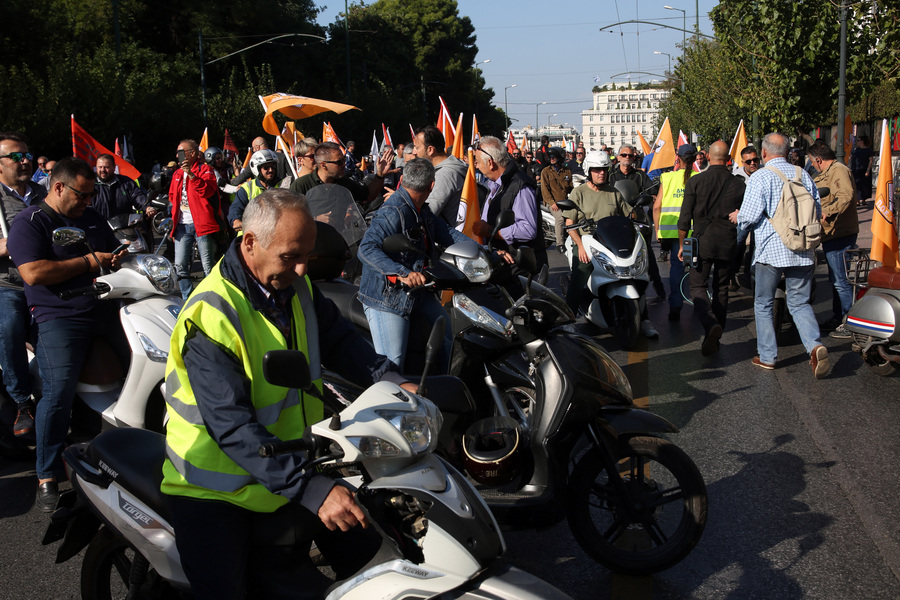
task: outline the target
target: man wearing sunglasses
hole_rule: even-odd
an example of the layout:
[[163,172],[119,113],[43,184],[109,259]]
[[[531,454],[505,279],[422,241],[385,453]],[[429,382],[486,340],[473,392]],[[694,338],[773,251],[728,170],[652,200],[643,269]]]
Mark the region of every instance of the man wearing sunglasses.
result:
[[[45,512],[53,512],[59,497],[57,482],[64,474],[61,456],[69,426],[76,385],[94,339],[101,338],[111,346],[114,355],[126,363],[121,365],[125,371],[130,350],[119,322],[117,304],[98,300],[94,295],[78,295],[66,300],[60,298],[61,292],[89,286],[102,269],[117,268],[120,255],[110,253],[120,244],[106,221],[90,207],[95,194],[95,174],[88,163],[77,158],[59,160],[52,173],[49,193],[44,201],[27,207],[15,218],[10,233],[9,253],[15,263],[24,282],[27,303],[36,324],[36,355],[43,383],[43,395],[36,412],[36,468],[38,480],[37,507]],[[76,227],[84,231],[86,244],[59,246],[52,243],[53,231],[60,227]]]
[[3,382],[9,397],[15,401],[17,406],[17,417],[12,430],[16,436],[30,435],[34,430],[34,404],[31,398],[32,388],[26,352],[27,327],[31,320],[20,275],[9,255],[7,244],[7,234],[16,215],[25,210],[28,204],[41,202],[46,195],[46,188],[31,180],[31,161],[25,141],[18,133],[0,133],[0,212],[0,217],[4,222],[0,238],[0,366],[3,372]]
[[45,156],[39,156],[36,162],[37,167],[34,172],[32,179],[35,183],[44,183],[49,177],[49,172],[46,167],[49,159]]
[[744,179],[745,181],[749,179],[751,175],[759,169],[760,165],[760,159],[758,156],[757,150],[751,146],[746,146],[741,152],[741,165],[735,165],[734,170],[734,174]]

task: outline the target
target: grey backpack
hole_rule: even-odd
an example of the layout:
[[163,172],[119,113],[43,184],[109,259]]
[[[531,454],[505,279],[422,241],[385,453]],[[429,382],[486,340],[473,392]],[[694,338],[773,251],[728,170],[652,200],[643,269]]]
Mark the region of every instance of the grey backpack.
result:
[[768,219],[786,247],[793,251],[801,251],[814,249],[822,243],[822,226],[817,216],[815,199],[802,183],[800,167],[795,167],[795,177],[789,180],[777,167],[765,167],[770,171],[774,172],[784,183],[782,190],[782,195],[774,215]]

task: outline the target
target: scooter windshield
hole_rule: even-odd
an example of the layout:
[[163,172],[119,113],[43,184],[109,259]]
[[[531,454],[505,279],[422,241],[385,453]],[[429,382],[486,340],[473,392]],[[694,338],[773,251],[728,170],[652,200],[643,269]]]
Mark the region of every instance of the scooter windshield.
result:
[[327,223],[336,229],[350,246],[360,241],[367,230],[367,224],[349,190],[337,184],[321,184],[306,192],[305,196],[312,215],[318,221]]
[[626,217],[620,216],[609,216],[597,222],[594,237],[598,242],[621,258],[630,258],[636,244],[637,231],[632,221]]

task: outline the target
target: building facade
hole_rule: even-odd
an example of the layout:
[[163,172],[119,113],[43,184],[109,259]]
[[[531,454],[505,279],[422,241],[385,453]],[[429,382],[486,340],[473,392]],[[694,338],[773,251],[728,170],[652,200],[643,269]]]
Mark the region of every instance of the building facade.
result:
[[643,89],[624,89],[628,86],[607,84],[593,94],[593,108],[582,112],[583,139],[585,148],[599,150],[604,144],[613,150],[624,144],[629,144],[641,149],[638,131],[651,146],[657,134],[655,123],[659,110],[659,102],[669,96],[669,90],[661,87],[650,87]]

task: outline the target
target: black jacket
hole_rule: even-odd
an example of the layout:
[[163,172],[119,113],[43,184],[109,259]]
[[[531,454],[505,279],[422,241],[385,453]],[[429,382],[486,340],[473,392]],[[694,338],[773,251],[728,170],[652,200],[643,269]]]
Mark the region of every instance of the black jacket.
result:
[[736,250],[736,225],[729,221],[728,214],[740,208],[744,196],[745,185],[742,179],[733,175],[728,168],[722,165],[712,165],[704,172],[690,178],[686,186],[678,227],[682,231],[694,230],[694,237],[700,238],[700,254],[701,258],[731,260]]

